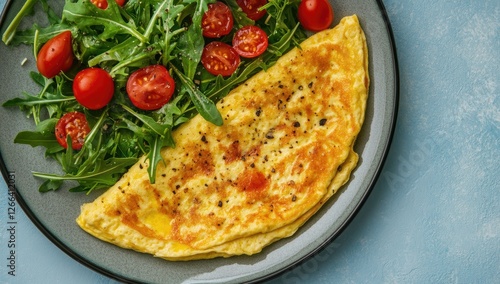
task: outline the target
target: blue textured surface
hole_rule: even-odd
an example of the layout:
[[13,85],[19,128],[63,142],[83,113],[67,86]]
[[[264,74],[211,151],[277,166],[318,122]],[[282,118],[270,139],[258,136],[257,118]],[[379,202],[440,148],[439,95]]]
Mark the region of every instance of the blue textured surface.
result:
[[[385,0],[385,5],[392,25],[398,53],[401,83],[400,106],[397,126],[391,150],[381,176],[368,200],[354,220],[340,236],[322,252],[293,270],[275,279],[271,283],[451,283],[500,283],[500,88],[500,0],[480,1],[407,1]],[[7,221],[7,186],[3,179],[0,183],[0,283],[115,283],[109,279],[90,270],[63,253],[45,238],[26,217],[20,208],[16,208],[16,276],[8,275],[8,243],[10,236]],[[1,8],[6,0],[0,0]]]

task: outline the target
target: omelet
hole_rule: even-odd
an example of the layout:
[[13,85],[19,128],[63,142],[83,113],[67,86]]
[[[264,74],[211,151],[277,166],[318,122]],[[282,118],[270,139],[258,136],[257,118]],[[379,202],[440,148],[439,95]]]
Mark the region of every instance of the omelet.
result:
[[219,257],[257,253],[271,243],[294,234],[348,179],[358,160],[357,155],[352,149],[356,138],[363,124],[369,87],[368,54],[365,36],[357,18],[353,15],[342,19],[337,27],[314,34],[297,47],[284,55],[270,68],[257,74],[235,89],[217,104],[224,121],[223,126],[216,126],[197,116],[176,129],[173,136],[177,144],[175,148],[165,148],[160,152],[163,160],[158,166],[155,185],[150,183],[147,172],[148,162],[144,157],[135,165],[112,187],[93,202],[83,205],[77,221],[80,227],[95,237],[122,247],[172,260],[184,260]]

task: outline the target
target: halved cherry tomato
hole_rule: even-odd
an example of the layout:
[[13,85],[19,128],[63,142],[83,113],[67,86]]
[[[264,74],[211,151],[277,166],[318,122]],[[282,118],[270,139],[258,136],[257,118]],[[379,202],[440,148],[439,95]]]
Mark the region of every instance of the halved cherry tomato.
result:
[[[108,5],[108,0],[90,0],[91,2],[92,3],[97,7],[104,10],[107,9]],[[126,1],[127,0],[115,0],[118,5],[122,7],[123,7]]]
[[231,46],[222,42],[214,41],[205,46],[201,58],[201,63],[210,74],[216,75],[229,76],[235,72],[241,61],[239,56],[235,49]]
[[249,18],[256,21],[263,17],[266,13],[266,10],[259,10],[259,8],[265,5],[269,1],[265,0],[237,0],[238,5],[242,8],[243,12],[245,12],[248,18]]
[[233,27],[234,22],[232,14],[230,8],[222,2],[217,2],[208,5],[208,9],[205,13],[202,18],[202,24],[203,36],[210,38],[218,38],[222,36],[226,35],[230,33]]
[[112,78],[106,70],[94,67],[84,69],[78,72],[73,81],[73,92],[76,99],[80,104],[89,109],[96,110],[106,106],[112,99],[114,92],[114,83]]
[[329,28],[332,22],[334,17],[334,13],[329,1],[325,0],[302,0],[299,6],[298,11],[298,18],[303,27],[308,30],[313,31],[320,31]]
[[260,28],[256,26],[245,26],[237,31],[234,36],[232,42],[233,47],[240,56],[247,58],[253,58],[258,56],[265,52],[268,46],[268,37],[265,31]]
[[37,57],[37,67],[39,72],[44,76],[48,78],[51,78],[57,75],[62,71],[64,72],[69,70],[72,66],[74,57],[73,53],[71,33],[70,31],[64,31],[51,39],[44,44],[40,50]]
[[64,114],[58,121],[56,125],[55,130],[56,139],[62,147],[67,148],[67,137],[69,134],[71,141],[72,149],[76,150],[80,150],[84,143],[85,138],[90,131],[90,127],[84,114],[80,112],[75,111]]
[[129,76],[126,87],[126,90],[131,101],[137,108],[145,110],[153,110],[161,108],[164,105],[171,99],[175,89],[175,82],[166,68],[161,65],[150,65],[136,71]]

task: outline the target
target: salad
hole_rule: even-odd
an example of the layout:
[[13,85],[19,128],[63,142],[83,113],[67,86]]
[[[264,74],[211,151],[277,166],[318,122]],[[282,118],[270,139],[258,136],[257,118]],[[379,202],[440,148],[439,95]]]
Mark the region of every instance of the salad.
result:
[[[280,56],[299,44],[307,37],[306,30],[317,31],[330,27],[333,17],[333,10],[327,0],[223,0],[66,0],[60,14],[45,0],[27,0],[3,35],[2,40],[6,45],[32,44],[38,70],[30,72],[31,79],[41,87],[37,94],[25,93],[2,104],[6,107],[18,107],[32,117],[35,125],[34,130],[21,131],[14,139],[15,143],[45,147],[45,155],[54,159],[61,165],[62,174],[33,172],[34,176],[45,179],[38,190],[45,192],[58,189],[67,181],[77,182],[69,191],[86,192],[111,186],[141,157],[145,156],[149,163],[148,172],[150,180],[154,184],[157,164],[163,161],[159,151],[164,147],[176,147],[171,131],[197,114],[216,125],[222,125],[222,119],[215,104],[237,86],[256,73],[273,65]],[[37,22],[30,29],[20,30],[18,25],[35,10],[42,8],[49,24],[41,27]]]

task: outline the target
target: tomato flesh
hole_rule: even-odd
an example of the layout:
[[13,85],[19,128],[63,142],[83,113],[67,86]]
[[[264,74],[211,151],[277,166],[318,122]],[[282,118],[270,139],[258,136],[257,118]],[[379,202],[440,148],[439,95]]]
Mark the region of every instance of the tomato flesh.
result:
[[80,150],[84,143],[85,138],[90,131],[90,127],[84,114],[80,112],[75,111],[64,114],[58,121],[56,125],[55,132],[56,139],[61,146],[65,148],[69,147],[68,146],[67,141],[67,137],[69,134],[71,141],[72,149],[76,150]]
[[238,67],[241,61],[239,56],[235,49],[231,46],[225,43],[217,41],[213,41],[205,46],[201,58],[201,62],[202,64],[208,72],[216,76],[219,75],[225,76],[229,76],[233,74]]
[[328,0],[302,0],[299,6],[298,11],[298,17],[299,21],[305,29],[312,31],[320,31],[329,28],[333,21],[334,15],[333,10]]
[[78,72],[73,81],[73,92],[76,99],[81,105],[89,109],[94,110],[100,109],[107,105],[112,99],[114,92],[114,83],[112,78],[106,70],[94,67],[84,69]]
[[202,24],[203,36],[210,38],[218,38],[226,35],[230,33],[232,29],[234,24],[234,20],[231,11],[229,7],[221,2],[217,2],[208,5],[208,10],[204,14],[202,18]]
[[265,52],[268,46],[268,37],[265,31],[260,28],[256,26],[245,26],[236,32],[233,38],[232,44],[237,53],[241,56],[247,58],[253,58],[258,56]]
[[37,55],[37,69],[42,75],[48,78],[52,78],[62,72],[68,71],[72,66],[74,58],[72,44],[72,35],[70,31],[64,31],[51,39],[44,44]]
[[[90,0],[94,5],[100,9],[104,9],[103,10],[107,9],[108,5],[108,0]],[[115,0],[118,5],[122,7],[123,7],[126,1],[127,0]]]
[[259,10],[259,8],[265,5],[269,1],[265,0],[237,0],[238,5],[240,6],[243,11],[247,16],[249,18],[256,21],[260,19],[266,14],[266,10]]
[[142,110],[155,110],[160,108],[170,100],[175,90],[175,82],[166,68],[161,65],[151,65],[140,69],[131,74],[127,80],[126,91],[133,105]]

